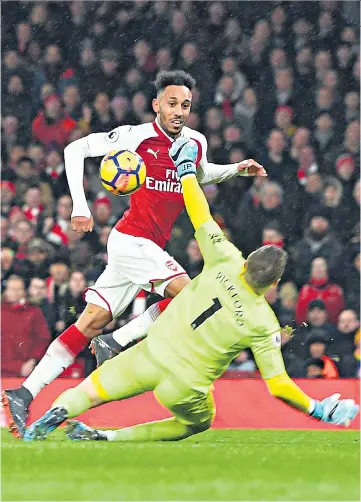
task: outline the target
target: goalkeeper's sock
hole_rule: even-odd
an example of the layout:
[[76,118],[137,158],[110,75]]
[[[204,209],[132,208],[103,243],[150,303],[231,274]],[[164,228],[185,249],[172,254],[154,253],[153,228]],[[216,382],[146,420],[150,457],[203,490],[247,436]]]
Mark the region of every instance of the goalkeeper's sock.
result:
[[148,328],[167,307],[172,299],[164,299],[148,308],[145,312],[134,319],[124,326],[113,332],[112,336],[117,343],[123,347],[134,341],[145,337],[147,333]]
[[22,386],[30,392],[33,398],[37,395],[44,386],[50,383],[66,369],[70,366],[77,356],[89,343],[88,338],[74,325],[72,325],[50,344],[45,354],[33,371],[25,381]]
[[107,437],[108,441],[132,441],[136,442],[155,441],[174,441],[186,438],[193,434],[191,427],[180,422],[175,418],[168,419],[141,424],[117,430],[110,430],[102,431]]

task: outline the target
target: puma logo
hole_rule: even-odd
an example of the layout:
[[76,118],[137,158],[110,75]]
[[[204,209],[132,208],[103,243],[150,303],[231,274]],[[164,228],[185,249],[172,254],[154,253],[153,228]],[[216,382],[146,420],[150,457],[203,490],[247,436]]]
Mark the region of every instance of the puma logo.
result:
[[154,155],[154,156],[157,160],[157,156],[159,152],[159,150],[156,151],[156,152],[150,148],[148,148],[147,151],[147,153],[149,153],[153,155]]

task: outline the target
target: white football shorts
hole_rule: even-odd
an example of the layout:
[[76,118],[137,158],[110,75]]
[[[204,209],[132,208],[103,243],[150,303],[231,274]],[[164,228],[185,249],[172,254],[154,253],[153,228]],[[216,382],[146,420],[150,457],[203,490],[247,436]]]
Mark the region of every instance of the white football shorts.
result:
[[109,236],[107,245],[108,259],[108,264],[93,286],[85,291],[85,302],[100,306],[109,311],[114,318],[118,317],[130,304],[142,289],[149,292],[153,292],[163,296],[167,285],[176,277],[187,275],[184,269],[165,251],[156,244],[148,239],[137,237],[119,232],[114,227]]

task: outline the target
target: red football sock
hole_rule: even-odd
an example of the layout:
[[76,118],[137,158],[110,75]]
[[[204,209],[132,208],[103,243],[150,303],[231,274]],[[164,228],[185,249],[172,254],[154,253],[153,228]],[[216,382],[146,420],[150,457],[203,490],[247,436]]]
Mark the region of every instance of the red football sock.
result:
[[89,339],[74,325],[72,325],[64,331],[57,339],[75,358],[89,343]]
[[168,299],[164,299],[158,302],[158,306],[161,314],[165,309],[166,309],[172,300],[174,298],[166,298]]
[[74,325],[72,325],[50,344],[44,356],[23,384],[23,387],[29,390],[34,398],[44,386],[50,383],[66,369],[70,366],[76,357],[89,343],[89,339]]

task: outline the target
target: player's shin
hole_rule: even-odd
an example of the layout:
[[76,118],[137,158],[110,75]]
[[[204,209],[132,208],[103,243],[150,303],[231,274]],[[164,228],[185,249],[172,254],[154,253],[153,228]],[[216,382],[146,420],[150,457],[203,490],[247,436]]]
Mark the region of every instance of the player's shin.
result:
[[23,387],[28,390],[33,398],[37,395],[44,386],[50,383],[66,369],[70,366],[80,352],[88,345],[89,341],[87,337],[74,325],[72,325],[50,344],[44,356],[27,379],[23,382]]
[[72,418],[77,416],[84,412],[92,407],[91,398],[86,390],[82,389],[78,386],[67,390],[58,397],[53,403],[52,408],[64,408],[67,413],[67,418]]
[[77,416],[91,408],[99,405],[112,399],[110,397],[105,389],[103,384],[101,381],[101,374],[105,375],[106,382],[108,382],[108,368],[103,367],[96,370],[76,387],[67,390],[58,397],[53,403],[52,408],[62,408],[66,410],[67,414],[67,418],[72,418]]
[[175,441],[184,439],[194,434],[194,432],[191,426],[181,423],[175,418],[171,418],[163,420],[141,424],[134,426],[112,431],[103,431],[106,435],[109,441],[131,441],[135,442],[156,441]]
[[148,328],[167,307],[172,299],[164,299],[149,307],[145,312],[134,319],[124,326],[113,332],[113,338],[117,343],[123,347],[136,340],[143,339],[146,335]]

